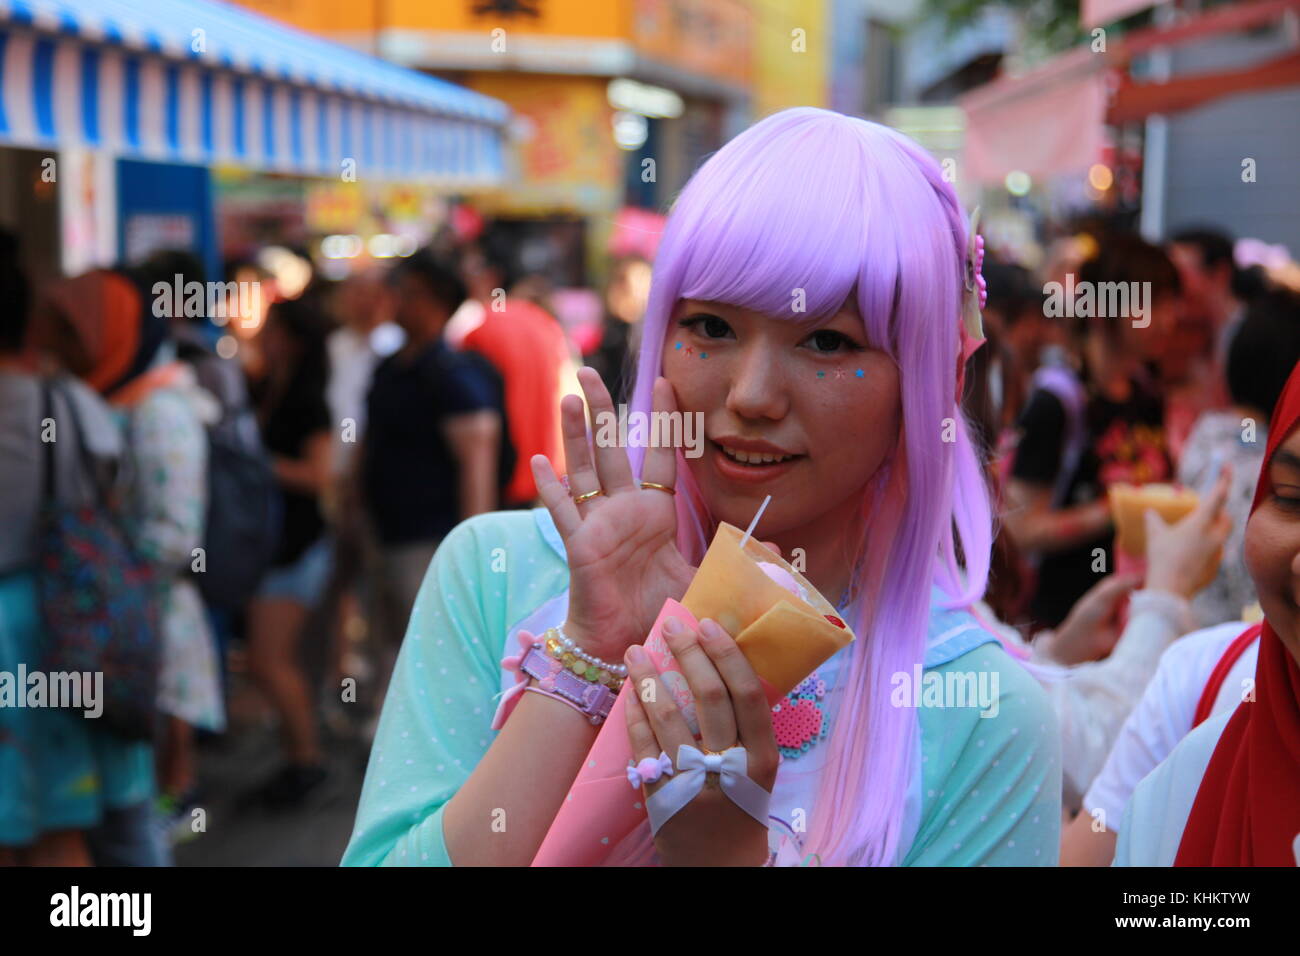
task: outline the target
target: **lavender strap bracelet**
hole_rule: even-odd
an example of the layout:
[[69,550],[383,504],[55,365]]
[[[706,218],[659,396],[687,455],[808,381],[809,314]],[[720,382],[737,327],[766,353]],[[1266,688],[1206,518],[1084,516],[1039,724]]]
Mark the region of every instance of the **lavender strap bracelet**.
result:
[[521,671],[539,681],[538,689],[560,697],[571,703],[594,725],[600,725],[610,712],[617,696],[611,689],[599,683],[583,679],[548,655],[540,644],[533,646],[524,656],[520,666]]

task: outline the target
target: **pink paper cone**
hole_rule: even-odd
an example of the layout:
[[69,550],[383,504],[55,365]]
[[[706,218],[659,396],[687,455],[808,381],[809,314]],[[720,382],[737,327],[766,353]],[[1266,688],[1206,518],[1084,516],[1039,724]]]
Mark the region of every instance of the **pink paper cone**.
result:
[[[625,715],[627,695],[635,691],[630,680],[625,683],[566,799],[533,860],[532,866],[589,866],[599,864],[611,850],[646,818],[643,792],[629,786],[625,770],[632,756]],[[661,625],[667,616],[675,616],[694,628],[699,623],[686,608],[670,598],[664,604],[644,645],[659,674],[678,674],[665,680],[680,705],[684,702],[680,694],[686,686],[675,661],[662,638]],[[690,723],[693,717],[694,707],[692,701],[684,710]]]
[[[567,797],[533,860],[532,866],[588,866],[600,864],[613,848],[646,819],[643,791],[630,787],[626,771],[632,757],[625,716],[627,694],[637,692],[629,680],[623,687]],[[662,637],[661,628],[666,617],[674,616],[696,629],[699,621],[680,603],[670,599],[665,602],[643,646],[694,733],[698,734],[694,703],[676,661]],[[783,696],[760,677],[771,705]]]

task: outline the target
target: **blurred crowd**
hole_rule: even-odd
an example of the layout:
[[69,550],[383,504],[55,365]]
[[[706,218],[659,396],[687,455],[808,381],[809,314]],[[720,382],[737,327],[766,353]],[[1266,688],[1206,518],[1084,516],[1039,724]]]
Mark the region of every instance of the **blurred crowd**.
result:
[[[1060,625],[1100,574],[1115,570],[1113,513],[1107,491],[1117,485],[1178,485],[1208,496],[1224,464],[1233,474],[1227,509],[1233,524],[1232,540],[1213,582],[1195,595],[1195,621],[1202,626],[1236,619],[1256,603],[1253,587],[1242,565],[1240,542],[1266,444],[1268,422],[1290,372],[1300,358],[1300,307],[1293,264],[1268,269],[1252,255],[1254,247],[1208,227],[1179,231],[1161,248],[1125,231],[1084,230],[1056,241],[1039,272],[992,258],[984,267],[990,294],[984,321],[989,343],[973,356],[963,405],[985,439],[1001,524],[989,606],[1027,635]],[[1081,309],[1054,316],[1048,304],[1053,288],[1102,290],[1113,284],[1149,290],[1145,305],[1122,316],[1088,315]]]
[[[273,246],[211,278],[189,252],[159,252],[134,267],[93,271],[34,291],[20,269],[16,237],[0,235],[0,446],[6,464],[0,483],[0,671],[72,659],[84,632],[111,646],[115,606],[145,605],[154,618],[155,670],[105,662],[106,679],[157,705],[153,721],[98,723],[63,710],[0,708],[0,863],[166,865],[173,840],[191,835],[190,814],[197,805],[196,740],[227,732],[232,687],[247,686],[279,723],[282,767],[245,798],[272,812],[293,811],[326,781],[321,725],[341,721],[362,738],[371,734],[424,571],[444,534],[472,514],[539,504],[529,460],[542,453],[563,469],[558,400],[577,388],[575,371],[583,362],[599,367],[612,395],[624,394],[629,352],[648,286],[648,264],[634,257],[612,263],[603,325],[575,338],[553,312],[546,278],[521,272],[501,242],[460,240],[448,232],[408,257],[373,261],[341,281],[326,280],[295,251]],[[70,622],[52,610],[70,595],[102,619]],[[119,558],[140,573],[114,576],[112,551],[95,547],[121,533]]]
[[[292,811],[326,780],[320,728],[343,710],[362,736],[372,731],[412,607],[434,550],[456,523],[481,512],[538,505],[529,459],[543,453],[563,472],[558,399],[576,391],[576,368],[595,365],[617,403],[627,395],[651,266],[640,258],[612,264],[600,333],[577,342],[557,315],[545,275],[520,273],[500,245],[442,235],[409,257],[375,262],[338,282],[319,277],[306,257],[275,247],[209,277],[191,254],[165,251],[134,267],[96,271],[32,290],[21,271],[15,237],[0,236],[0,661],[0,669],[35,668],[72,635],[57,632],[46,603],[69,562],[95,569],[103,554],[57,551],[92,539],[91,531],[51,533],[51,514],[77,514],[81,529],[117,528],[142,576],[100,574],[115,602],[151,602],[157,630],[156,669],[134,688],[157,711],[147,730],[130,735],[55,709],[0,710],[0,863],[163,865],[196,803],[196,736],[227,733],[233,672],[244,676],[279,723],[283,763],[251,796],[271,811]],[[979,611],[1023,659],[1079,676],[1052,691],[1066,737],[1067,811],[1080,809],[1157,665],[1158,653],[1120,659],[1151,625],[1125,598],[1142,585],[1171,599],[1154,607],[1177,634],[1249,619],[1259,611],[1240,548],[1272,412],[1300,353],[1300,308],[1293,268],[1251,260],[1251,246],[1211,229],[1191,229],[1158,247],[1124,231],[1082,230],[1057,241],[1039,271],[988,256],[987,344],[973,356],[962,401],[984,444],[1000,522],[990,589]],[[1167,483],[1196,490],[1202,505],[1179,526],[1151,525],[1140,555],[1117,549],[1109,488]],[[1149,283],[1142,321],[1052,314],[1044,303],[1049,283]],[[207,305],[190,310],[174,292],[198,284]],[[224,315],[214,322],[207,290],[216,287]],[[1222,553],[1207,585],[1199,566]],[[114,606],[98,609],[109,634]],[[308,645],[325,664],[309,668]]]

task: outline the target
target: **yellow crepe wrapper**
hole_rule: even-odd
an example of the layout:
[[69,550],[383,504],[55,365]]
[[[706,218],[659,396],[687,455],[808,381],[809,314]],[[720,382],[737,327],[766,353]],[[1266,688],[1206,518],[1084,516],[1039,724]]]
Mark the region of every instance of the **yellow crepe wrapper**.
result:
[[1145,509],[1154,509],[1166,523],[1176,523],[1196,508],[1199,500],[1195,492],[1165,484],[1132,485],[1120,483],[1109,488],[1109,500],[1116,528],[1116,545],[1131,556],[1146,557]]
[[[681,603],[698,619],[712,618],[731,634],[757,674],[783,697],[814,670],[855,638],[834,607],[803,576],[783,559],[751,537],[742,548],[743,531],[723,521],[719,527],[708,550]],[[757,564],[767,562],[785,570],[807,592],[807,601],[773,580]]]
[[[1116,548],[1145,565],[1147,544],[1144,512],[1148,509],[1155,510],[1166,523],[1176,523],[1192,512],[1199,503],[1199,497],[1194,491],[1162,483],[1139,485],[1117,483],[1109,488],[1109,500],[1116,529]],[[1193,593],[1201,591],[1212,582],[1217,574],[1223,551],[1221,546],[1201,570],[1193,586]]]

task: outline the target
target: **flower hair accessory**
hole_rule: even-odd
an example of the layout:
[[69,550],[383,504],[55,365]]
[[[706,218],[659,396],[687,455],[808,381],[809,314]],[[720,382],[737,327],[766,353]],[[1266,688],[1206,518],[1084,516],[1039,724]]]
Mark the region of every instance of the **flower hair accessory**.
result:
[[978,206],[972,214],[968,231],[968,243],[965,261],[964,291],[961,322],[959,327],[961,348],[958,359],[956,399],[960,403],[963,387],[966,362],[985,341],[982,322],[982,311],[987,302],[987,283],[982,273],[985,249],[984,238],[977,233],[980,213]]
[[985,252],[984,237],[978,234],[980,211],[978,207],[972,213],[968,234],[968,244],[965,268],[965,291],[962,328],[963,360],[969,357],[985,340],[982,324],[982,311],[987,305],[987,282],[982,273],[982,268]]

